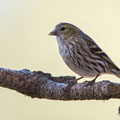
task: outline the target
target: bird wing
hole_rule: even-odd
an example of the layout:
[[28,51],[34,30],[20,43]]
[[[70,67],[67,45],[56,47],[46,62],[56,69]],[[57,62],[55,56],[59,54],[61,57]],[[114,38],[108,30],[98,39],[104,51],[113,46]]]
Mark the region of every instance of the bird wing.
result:
[[90,51],[94,54],[99,56],[108,63],[108,64],[111,69],[115,69],[119,70],[119,69],[113,62],[105,52],[92,40],[89,36],[85,35],[83,38],[86,42],[89,47]]

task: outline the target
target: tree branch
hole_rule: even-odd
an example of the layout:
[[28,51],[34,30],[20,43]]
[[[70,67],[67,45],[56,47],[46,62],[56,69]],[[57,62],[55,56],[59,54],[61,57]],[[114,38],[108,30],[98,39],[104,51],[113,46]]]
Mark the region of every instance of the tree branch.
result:
[[71,76],[60,77],[56,77],[50,76],[52,75],[48,73],[44,73],[40,71],[36,72],[34,71],[32,72],[26,69],[20,70],[12,70],[8,69],[0,68],[0,86],[5,87],[10,89],[15,90],[19,92],[28,96],[30,96],[33,98],[43,98],[57,100],[88,100],[92,99],[101,100],[106,100],[112,98],[120,98],[120,85],[119,83],[115,83],[108,81],[103,81],[94,83],[91,85],[87,85],[88,83],[88,81],[86,81],[82,83],[74,83],[75,79],[75,77]]

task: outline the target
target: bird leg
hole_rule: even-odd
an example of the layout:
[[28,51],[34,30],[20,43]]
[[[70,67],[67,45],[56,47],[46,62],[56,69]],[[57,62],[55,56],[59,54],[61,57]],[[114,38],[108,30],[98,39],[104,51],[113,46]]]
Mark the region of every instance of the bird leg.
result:
[[79,80],[85,77],[78,77],[80,78],[76,79],[77,82]]
[[94,84],[92,83],[95,83],[96,80],[100,74],[98,74],[93,80],[89,81],[88,82],[86,85],[86,86],[90,86]]
[[71,80],[67,80],[66,84],[67,83],[68,83],[72,85],[72,84],[76,84],[78,80],[82,79],[83,78],[85,77],[80,77],[77,79]]
[[85,77],[79,77],[79,78],[74,80],[73,83],[77,83],[77,81]]

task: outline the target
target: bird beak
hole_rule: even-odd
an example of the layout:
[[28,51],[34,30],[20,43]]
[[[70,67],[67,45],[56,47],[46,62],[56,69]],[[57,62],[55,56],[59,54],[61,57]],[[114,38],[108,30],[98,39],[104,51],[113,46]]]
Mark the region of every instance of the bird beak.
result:
[[58,31],[54,30],[48,34],[51,35],[57,36],[57,32]]

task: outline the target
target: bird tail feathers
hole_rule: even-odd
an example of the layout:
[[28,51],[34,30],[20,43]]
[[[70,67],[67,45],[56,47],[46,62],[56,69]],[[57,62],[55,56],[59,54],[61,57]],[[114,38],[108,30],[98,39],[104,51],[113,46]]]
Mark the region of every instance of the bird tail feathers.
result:
[[120,78],[120,69],[115,70],[114,68],[113,70],[111,70],[112,73],[119,78]]

